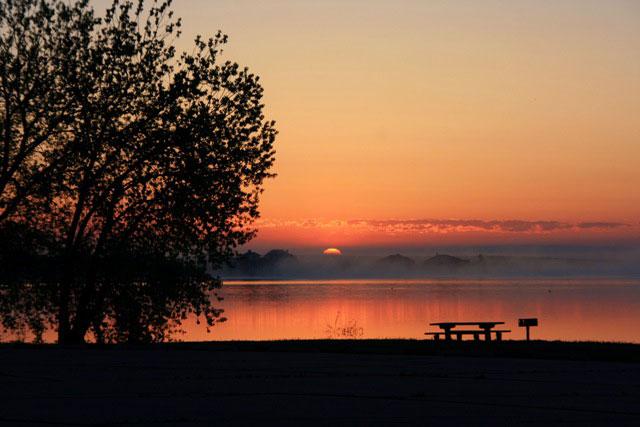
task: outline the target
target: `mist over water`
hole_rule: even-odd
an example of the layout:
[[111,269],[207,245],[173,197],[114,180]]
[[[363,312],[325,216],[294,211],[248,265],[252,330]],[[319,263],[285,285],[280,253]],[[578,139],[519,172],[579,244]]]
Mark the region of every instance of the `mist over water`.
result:
[[427,279],[437,277],[462,278],[543,277],[613,277],[640,278],[640,254],[637,250],[630,250],[553,252],[545,251],[504,255],[500,253],[478,252],[469,256],[470,251],[449,252],[426,255],[405,255],[398,253],[384,256],[378,255],[343,255],[339,256],[299,254],[281,250],[271,250],[263,256],[254,252],[246,252],[220,272],[221,277],[229,279],[307,279],[392,278],[418,278]]

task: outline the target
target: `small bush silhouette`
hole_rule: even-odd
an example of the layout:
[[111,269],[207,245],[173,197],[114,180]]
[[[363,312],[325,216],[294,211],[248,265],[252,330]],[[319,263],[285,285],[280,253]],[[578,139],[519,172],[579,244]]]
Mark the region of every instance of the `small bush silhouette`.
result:
[[361,338],[364,334],[363,327],[357,325],[357,321],[353,319],[349,320],[341,320],[341,312],[338,312],[334,321],[333,324],[327,324],[326,332],[329,339],[335,339],[346,338],[350,339]]

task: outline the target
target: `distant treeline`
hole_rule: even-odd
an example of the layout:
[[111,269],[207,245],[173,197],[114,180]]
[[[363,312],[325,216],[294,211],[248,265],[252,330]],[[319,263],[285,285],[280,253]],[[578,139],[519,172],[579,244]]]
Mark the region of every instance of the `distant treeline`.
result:
[[492,276],[517,276],[521,275],[534,276],[576,276],[610,274],[615,271],[621,274],[637,274],[633,267],[626,264],[600,260],[551,257],[536,257],[489,255],[457,256],[446,254],[438,254],[422,257],[410,257],[398,254],[381,257],[353,256],[297,256],[286,250],[274,249],[263,255],[253,251],[249,251],[238,256],[228,263],[221,272],[222,276],[228,278],[264,278],[275,277],[279,278],[368,277]]

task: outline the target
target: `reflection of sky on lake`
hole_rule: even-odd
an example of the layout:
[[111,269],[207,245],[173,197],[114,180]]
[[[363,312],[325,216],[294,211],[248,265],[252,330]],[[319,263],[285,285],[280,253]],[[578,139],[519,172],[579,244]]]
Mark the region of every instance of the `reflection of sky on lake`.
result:
[[440,321],[506,321],[506,328],[514,331],[505,338],[522,339],[525,331],[517,327],[517,318],[538,317],[541,325],[532,330],[532,337],[544,339],[624,341],[640,342],[640,333],[636,330],[640,322],[640,280],[589,279],[585,280],[511,280],[436,280],[426,281],[392,280],[226,282],[222,292],[226,299],[221,303],[228,321],[215,326],[210,334],[190,323],[186,324],[187,333],[182,340],[233,340],[256,339],[326,338],[329,325],[351,325],[355,322],[362,329],[364,338],[397,337],[422,339],[428,323]]

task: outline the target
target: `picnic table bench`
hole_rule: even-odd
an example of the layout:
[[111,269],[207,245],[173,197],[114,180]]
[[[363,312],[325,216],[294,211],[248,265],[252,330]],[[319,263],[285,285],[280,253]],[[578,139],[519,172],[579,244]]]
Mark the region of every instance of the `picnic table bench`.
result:
[[[439,340],[443,335],[445,340],[451,340],[454,335],[457,340],[462,340],[463,336],[466,335],[473,336],[474,340],[479,341],[481,336],[484,336],[485,341],[492,341],[492,334],[494,334],[496,341],[502,341],[502,334],[511,332],[510,330],[500,329],[493,329],[498,325],[502,325],[506,322],[438,322],[429,324],[432,326],[437,326],[442,330],[434,332],[427,332],[424,334],[433,336],[434,340]],[[479,329],[454,329],[458,326],[477,326]]]

